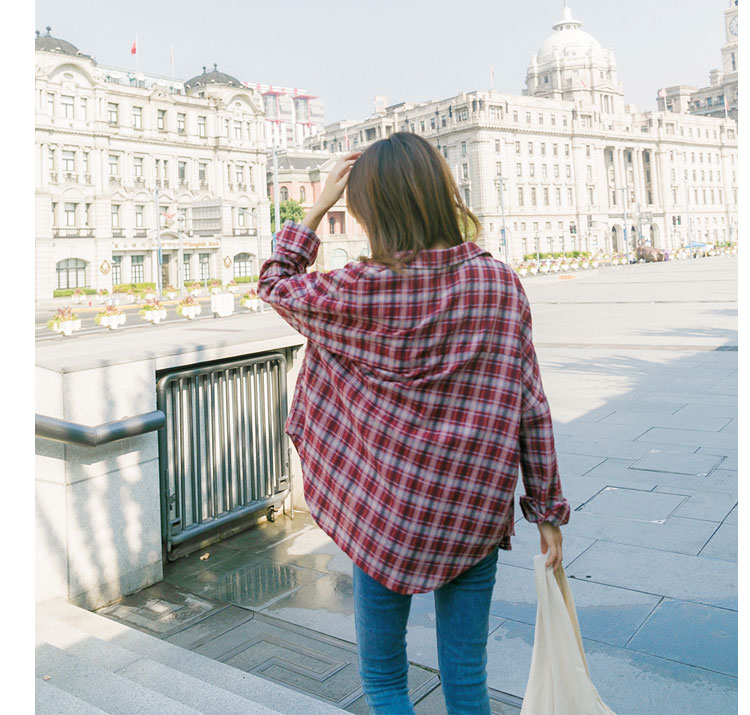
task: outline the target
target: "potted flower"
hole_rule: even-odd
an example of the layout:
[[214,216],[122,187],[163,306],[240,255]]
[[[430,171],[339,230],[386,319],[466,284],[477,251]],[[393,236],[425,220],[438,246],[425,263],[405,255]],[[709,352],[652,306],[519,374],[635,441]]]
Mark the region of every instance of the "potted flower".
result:
[[197,300],[192,296],[187,296],[178,303],[177,310],[178,314],[186,318],[191,320],[197,317],[201,311],[201,307]]
[[77,287],[73,292],[72,297],[73,302],[77,304],[81,303],[85,294],[83,290]]
[[166,318],[167,312],[166,310],[158,300],[152,300],[145,303],[139,312],[140,317],[148,322],[156,324]]
[[580,261],[580,267],[583,269],[587,269],[591,266],[591,262],[588,256],[583,256]]
[[594,268],[598,267],[600,260],[600,256],[596,255],[590,259],[590,267]]
[[175,287],[171,285],[168,285],[164,290],[165,293],[170,300],[175,298],[177,294],[177,291]]
[[227,284],[227,289],[230,293],[234,293],[233,294],[237,292],[239,288],[239,286],[236,280],[232,279]]
[[561,268],[561,262],[558,260],[553,260],[550,264],[550,271],[554,273],[559,272]]
[[152,301],[156,299],[156,294],[154,290],[149,288],[145,290],[143,296],[146,301]]
[[100,304],[105,302],[107,298],[108,293],[107,289],[103,288],[100,288],[97,292],[97,297],[98,301]]
[[134,303],[136,298],[136,294],[134,289],[130,288],[129,290],[128,288],[127,295],[126,293],[128,303]]
[[188,290],[188,295],[193,296],[199,296],[201,291],[200,283],[191,281],[185,284],[185,288]]
[[73,312],[71,308],[66,307],[57,310],[55,315],[47,324],[48,328],[65,336],[70,336],[75,330],[79,330],[81,326],[81,322],[77,314]]
[[526,276],[528,273],[528,269],[527,264],[523,263],[519,265],[514,269],[519,276]]
[[260,300],[257,295],[257,291],[254,289],[250,289],[243,294],[240,302],[242,306],[247,308],[253,311],[258,311],[260,308]]
[[118,307],[114,305],[108,305],[96,315],[95,320],[96,324],[111,329],[115,329],[126,322],[126,314]]
[[220,280],[212,279],[214,280],[209,281],[209,285],[211,294],[215,295],[221,293],[222,288],[222,284]]
[[531,275],[535,275],[539,272],[539,267],[538,262],[534,261],[530,264],[529,268],[529,272]]

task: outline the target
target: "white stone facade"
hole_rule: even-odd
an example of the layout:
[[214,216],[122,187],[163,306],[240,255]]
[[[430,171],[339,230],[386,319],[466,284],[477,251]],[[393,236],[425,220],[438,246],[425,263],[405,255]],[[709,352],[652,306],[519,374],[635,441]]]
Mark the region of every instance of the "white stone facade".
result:
[[[436,146],[448,162],[467,203],[481,221],[484,230],[478,242],[497,257],[514,262],[535,251],[610,250],[625,252],[622,226],[626,226],[631,252],[640,237],[658,247],[674,249],[691,241],[737,241],[737,126],[735,120],[659,111],[639,112],[624,103],[613,56],[588,35],[567,9],[530,64],[525,95],[512,95],[492,90],[465,92],[444,100],[392,105],[360,122],[340,122],[326,126],[325,132],[305,142],[309,149],[337,152],[362,148],[399,130],[418,133]],[[503,207],[508,245],[507,255],[502,242]]]
[[181,220],[161,231],[163,282],[178,285],[179,227],[183,232],[184,264],[182,277],[197,280],[216,278],[226,282],[236,275],[255,275],[271,248],[269,201],[266,195],[266,129],[262,95],[254,89],[219,83],[198,89],[141,74],[130,79],[80,53],[68,43],[47,36],[37,39],[35,90],[36,240],[36,298],[51,298],[56,288],[81,287],[112,290],[113,283],[157,282],[156,191],[160,211]]

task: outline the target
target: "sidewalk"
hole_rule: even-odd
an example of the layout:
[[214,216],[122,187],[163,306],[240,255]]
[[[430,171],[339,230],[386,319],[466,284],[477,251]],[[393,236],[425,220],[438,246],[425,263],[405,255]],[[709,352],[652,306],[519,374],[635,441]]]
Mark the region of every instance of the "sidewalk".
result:
[[[532,303],[535,342],[554,420],[563,490],[574,511],[563,533],[566,571],[574,594],[591,676],[604,701],[619,715],[721,715],[737,712],[737,258],[718,258],[629,266],[578,275],[574,281],[551,276],[523,281]],[[305,513],[297,511],[293,520],[281,517],[166,566],[164,582],[98,612],[193,651],[307,693],[351,712],[366,712],[357,675],[350,561]],[[493,713],[518,713],[529,670],[536,608],[532,559],[539,549],[537,529],[519,516],[512,551],[501,553],[491,611],[487,682],[493,690]],[[439,687],[432,596],[414,596],[407,639],[412,693],[419,713],[444,713]]]

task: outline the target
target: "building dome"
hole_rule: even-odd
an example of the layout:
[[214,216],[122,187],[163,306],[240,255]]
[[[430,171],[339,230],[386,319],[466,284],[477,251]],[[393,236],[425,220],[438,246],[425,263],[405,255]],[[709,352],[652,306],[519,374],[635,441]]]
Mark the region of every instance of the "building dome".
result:
[[241,87],[245,86],[239,80],[232,76],[218,71],[216,63],[212,72],[206,72],[206,66],[203,67],[203,73],[190,79],[185,82],[185,86],[187,90],[204,88],[210,86],[222,85],[234,87]]
[[581,29],[583,23],[573,19],[571,9],[566,5],[563,12],[563,18],[552,26],[554,31],[541,45],[537,53],[537,63],[542,64],[558,57],[585,57],[590,54],[596,59],[606,60],[605,52],[596,38]]
[[39,31],[36,32],[35,47],[36,51],[46,51],[75,56],[79,56],[83,54],[72,44],[64,40],[50,36],[51,26],[46,26],[47,35],[40,35]]

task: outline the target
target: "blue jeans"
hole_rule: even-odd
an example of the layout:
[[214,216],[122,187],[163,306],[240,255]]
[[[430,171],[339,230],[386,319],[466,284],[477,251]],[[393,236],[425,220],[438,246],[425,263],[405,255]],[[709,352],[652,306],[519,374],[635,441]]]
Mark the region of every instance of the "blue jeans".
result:
[[[489,624],[489,611],[496,570],[498,552],[495,548],[490,554],[456,578],[434,591],[439,666],[444,697],[449,715],[489,715],[491,711],[486,680],[486,648]],[[407,715],[414,712],[409,696],[407,683],[408,665],[406,650],[406,629],[412,597],[388,590],[354,564],[353,577],[356,629],[361,679],[369,708],[374,715]]]

